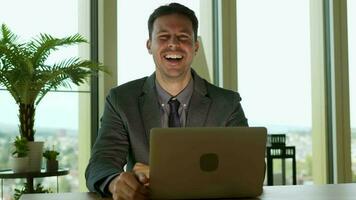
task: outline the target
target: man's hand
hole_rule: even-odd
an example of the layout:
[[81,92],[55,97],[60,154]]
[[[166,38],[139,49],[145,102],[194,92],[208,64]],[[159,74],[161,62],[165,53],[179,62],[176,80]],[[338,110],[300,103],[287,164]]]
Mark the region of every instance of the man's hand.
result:
[[148,190],[140,181],[139,183],[139,177],[137,177],[134,173],[130,172],[122,172],[119,176],[115,177],[110,183],[109,186],[109,190],[112,194],[113,200],[141,200],[148,199],[149,195]]
[[149,193],[147,187],[149,183],[149,167],[141,163],[136,163],[133,169],[133,172],[124,172],[119,175],[112,180],[109,185],[109,190],[112,194],[114,200],[127,200],[136,199],[134,200],[149,199]]
[[137,176],[139,181],[146,186],[149,186],[149,166],[142,163],[136,163],[134,167],[133,166],[133,171],[136,176]]

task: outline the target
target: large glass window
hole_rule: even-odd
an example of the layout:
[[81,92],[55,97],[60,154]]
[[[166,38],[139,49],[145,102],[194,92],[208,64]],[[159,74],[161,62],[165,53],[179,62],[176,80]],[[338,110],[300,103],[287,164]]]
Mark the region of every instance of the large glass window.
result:
[[[70,174],[59,178],[59,192],[79,191],[78,175],[85,172],[82,171],[78,172],[78,141],[79,118],[79,88],[74,86],[70,89],[61,88],[60,91],[52,91],[47,94],[37,107],[35,119],[35,130],[36,128],[35,141],[45,141],[45,148],[54,148],[60,152],[59,161],[59,167],[70,168]],[[21,41],[26,41],[42,33],[47,33],[57,37],[63,37],[79,33],[78,22],[79,15],[77,11],[82,9],[78,7],[79,0],[57,0],[53,1],[41,0],[34,0],[28,1],[14,0],[10,1],[4,0],[0,0],[0,24],[5,24],[14,32],[19,36]],[[9,161],[9,156],[10,142],[19,134],[18,127],[18,107],[9,93],[4,88],[0,88],[0,169],[6,169],[10,168]],[[61,49],[50,57],[48,61],[50,63],[57,62],[65,58],[69,58],[75,56],[79,56],[79,48],[76,46]],[[24,180],[10,180],[8,179],[4,181],[4,199],[11,199],[15,187],[20,188],[20,183]],[[35,183],[42,183],[46,188],[51,187],[53,191],[56,191],[56,178],[46,178],[44,179],[36,179]],[[81,90],[80,93],[89,98],[89,90]],[[84,109],[90,110],[89,106]]]
[[138,0],[119,0],[118,3],[118,85],[132,80],[151,75],[155,71],[155,66],[152,58],[146,48],[146,42],[149,36],[148,33],[147,21],[150,15],[158,6],[174,2],[180,3],[195,11],[199,21],[199,0],[175,0],[177,1],[167,0],[146,1]]
[[[312,156],[311,119],[311,77],[310,54],[309,5],[309,0],[238,0],[237,5],[237,28],[238,90],[242,97],[242,103],[247,117],[251,126],[267,126],[269,134],[286,134],[288,145],[296,147],[297,170],[297,184],[307,184],[313,182],[311,160]],[[287,172],[287,185],[292,182],[292,176]]]
[[348,16],[348,37],[349,59],[349,75],[350,107],[350,111],[351,117],[350,115],[351,135],[351,157],[353,177],[353,181],[356,182],[356,102],[356,73],[356,36],[355,38],[356,30],[356,2],[353,0],[348,0],[347,2],[348,12],[347,10]]

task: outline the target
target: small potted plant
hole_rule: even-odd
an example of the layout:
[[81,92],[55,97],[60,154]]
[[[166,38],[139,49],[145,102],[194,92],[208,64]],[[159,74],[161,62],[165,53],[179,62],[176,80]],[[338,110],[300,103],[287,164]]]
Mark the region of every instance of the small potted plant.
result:
[[54,150],[54,146],[52,150],[47,150],[43,153],[43,157],[47,158],[46,159],[46,171],[57,171],[58,169],[58,162],[57,157],[60,153]]
[[13,145],[14,149],[12,153],[11,162],[13,172],[18,173],[22,172],[26,172],[27,170],[29,160],[28,157],[28,153],[29,149],[27,143],[28,142],[26,138],[20,136],[16,136],[15,141],[14,139]]

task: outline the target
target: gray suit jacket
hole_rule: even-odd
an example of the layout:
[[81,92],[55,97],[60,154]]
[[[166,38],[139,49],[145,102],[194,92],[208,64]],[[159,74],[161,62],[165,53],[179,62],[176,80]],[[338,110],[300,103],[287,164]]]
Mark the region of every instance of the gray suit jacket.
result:
[[[127,170],[130,171],[135,163],[139,162],[148,164],[149,160],[149,138],[150,128],[161,127],[160,114],[160,110],[155,87],[155,74],[150,75],[152,76],[132,81],[112,89],[106,99],[105,107],[98,136],[92,150],[91,158],[87,167],[86,172],[87,187],[92,191],[98,191],[98,184],[111,175],[123,172],[124,165],[127,164]],[[217,87],[209,83],[200,77],[192,70],[194,82],[194,88],[187,114],[186,127],[219,126],[249,126],[240,103],[241,98],[238,93]]]

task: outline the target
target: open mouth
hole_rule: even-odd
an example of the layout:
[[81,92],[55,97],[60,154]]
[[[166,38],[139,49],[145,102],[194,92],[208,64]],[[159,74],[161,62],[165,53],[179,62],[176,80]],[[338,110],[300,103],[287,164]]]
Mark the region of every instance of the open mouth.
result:
[[169,62],[173,64],[174,62],[174,64],[177,63],[183,59],[183,56],[182,55],[174,54],[168,54],[163,57]]

